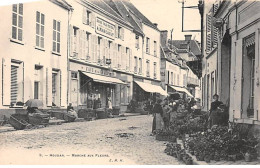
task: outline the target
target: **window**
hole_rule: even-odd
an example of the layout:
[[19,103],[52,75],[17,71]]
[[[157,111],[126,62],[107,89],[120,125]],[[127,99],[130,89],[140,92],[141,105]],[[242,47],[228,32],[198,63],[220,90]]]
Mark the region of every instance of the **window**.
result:
[[156,74],[157,66],[156,62],[154,62],[154,79],[158,78],[157,77],[157,72]]
[[73,71],[71,73],[71,79],[77,79],[78,77],[78,73]]
[[92,12],[88,11],[87,11],[86,15],[87,13],[86,24],[89,25],[90,25],[91,21],[91,13]]
[[12,39],[18,40],[21,41],[23,40],[23,4],[15,4],[13,5],[12,14]]
[[148,59],[146,62],[147,67],[146,76],[149,77],[150,77],[150,61]]
[[157,56],[157,43],[158,42],[154,41],[154,56]]
[[150,51],[150,40],[147,36],[146,41],[146,53],[148,53],[149,55]]
[[60,25],[61,27],[60,21],[53,20],[53,52],[55,52],[60,53]]
[[138,61],[137,57],[135,55],[134,59],[135,61],[134,72],[137,73]]
[[126,70],[129,70],[129,66],[130,54],[130,49],[126,47]]
[[99,37],[98,38],[97,44],[98,42],[97,51],[97,55],[98,63],[101,63],[101,43],[102,39],[103,38]]
[[18,68],[20,67],[13,65],[11,65],[11,104],[14,103],[18,102],[17,101],[18,91]]
[[173,84],[173,72],[171,72],[171,84]]
[[118,34],[117,35],[119,39],[124,40],[124,29],[122,27],[118,26],[118,33],[117,31]]
[[58,102],[58,71],[53,71],[52,74],[52,106],[57,106]]
[[139,37],[140,36],[136,35],[135,42],[135,46],[138,50],[139,48]]
[[186,86],[186,76],[187,75],[183,74],[183,86]]
[[73,33],[72,46],[72,50],[74,54],[74,56],[77,56],[78,50],[78,45],[77,47],[79,35],[79,29],[77,27],[73,27]]
[[42,48],[44,48],[44,29],[45,19],[45,15],[37,11],[36,14],[36,46]]
[[121,64],[122,62],[121,57],[122,53],[121,49],[122,51],[122,46],[120,45],[118,45],[118,63],[117,67],[120,68],[121,68]]
[[89,60],[90,58],[90,48],[89,50],[90,46],[90,33],[87,33],[86,31],[86,59]]
[[39,83],[40,82],[36,81],[34,83],[34,99],[39,99]]
[[142,74],[142,60],[143,59],[139,58],[139,74]]
[[176,85],[176,74],[174,72],[174,77],[173,81],[174,79],[173,84]]

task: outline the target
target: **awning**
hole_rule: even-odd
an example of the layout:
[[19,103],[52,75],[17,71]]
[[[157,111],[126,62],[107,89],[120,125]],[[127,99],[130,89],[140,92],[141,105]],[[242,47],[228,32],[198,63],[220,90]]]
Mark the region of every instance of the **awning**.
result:
[[93,79],[93,81],[101,83],[116,84],[125,84],[124,82],[116,78],[105,76],[94,74],[86,72],[80,71],[81,72],[85,75]]
[[174,86],[170,86],[170,87],[179,92],[184,92],[185,93],[190,97],[195,97],[185,88]]
[[135,80],[136,84],[137,84],[145,91],[151,93],[158,93],[162,95],[166,96],[168,95],[166,91],[164,90],[159,86],[150,84],[151,83],[147,83],[136,81]]

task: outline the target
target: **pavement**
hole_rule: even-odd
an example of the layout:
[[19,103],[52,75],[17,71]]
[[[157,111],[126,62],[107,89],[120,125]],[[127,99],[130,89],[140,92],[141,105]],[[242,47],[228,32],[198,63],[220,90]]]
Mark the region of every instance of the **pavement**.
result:
[[156,141],[154,136],[150,136],[152,125],[152,116],[144,115],[130,115],[131,117],[125,113],[125,117],[112,118],[83,122],[62,123],[61,125],[51,125],[47,127],[39,129],[25,130],[6,132],[0,133],[0,164],[83,164],[90,164],[123,165],[175,165],[184,164],[179,162],[173,157],[169,156],[164,153],[165,146],[165,142],[160,141]]

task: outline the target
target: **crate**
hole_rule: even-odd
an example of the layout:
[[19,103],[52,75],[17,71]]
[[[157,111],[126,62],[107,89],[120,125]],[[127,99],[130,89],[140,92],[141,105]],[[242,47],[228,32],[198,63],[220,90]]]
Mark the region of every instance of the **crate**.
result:
[[26,127],[29,123],[26,121],[22,119],[18,119],[14,117],[16,116],[11,115],[9,120],[9,124],[13,126],[16,130],[21,130],[26,128]]

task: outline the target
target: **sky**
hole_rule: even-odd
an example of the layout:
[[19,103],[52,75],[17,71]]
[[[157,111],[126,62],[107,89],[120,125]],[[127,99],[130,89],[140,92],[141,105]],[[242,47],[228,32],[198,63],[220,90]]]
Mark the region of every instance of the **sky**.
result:
[[[136,7],[138,9],[153,23],[157,23],[160,30],[168,30],[168,37],[170,40],[170,30],[174,28],[172,35],[174,40],[183,40],[185,34],[192,34],[192,39],[196,38],[196,40],[200,41],[200,33],[198,32],[193,33],[191,32],[182,32],[182,7],[181,9],[182,4],[177,1],[182,1],[180,0],[130,0]],[[199,30],[200,28],[200,17],[198,9],[185,9],[184,14],[184,30]],[[27,2],[38,1],[36,0],[0,0],[0,5],[9,5],[13,3],[22,2]],[[185,6],[197,6],[198,2],[198,0],[185,0]]]
[[[177,1],[179,0],[130,0],[136,7],[136,8],[144,14],[152,23],[158,23],[158,28],[161,30],[168,30],[168,37],[170,40],[170,31],[172,28],[174,29],[172,34],[173,38],[173,40],[183,40],[185,34],[192,34],[192,39],[196,38],[196,40],[200,41],[200,33],[198,32],[182,32],[182,4]],[[185,9],[184,14],[184,30],[199,30],[200,28],[200,17],[199,10],[197,9]],[[198,2],[198,0],[186,0],[185,5],[186,6],[197,6]]]

